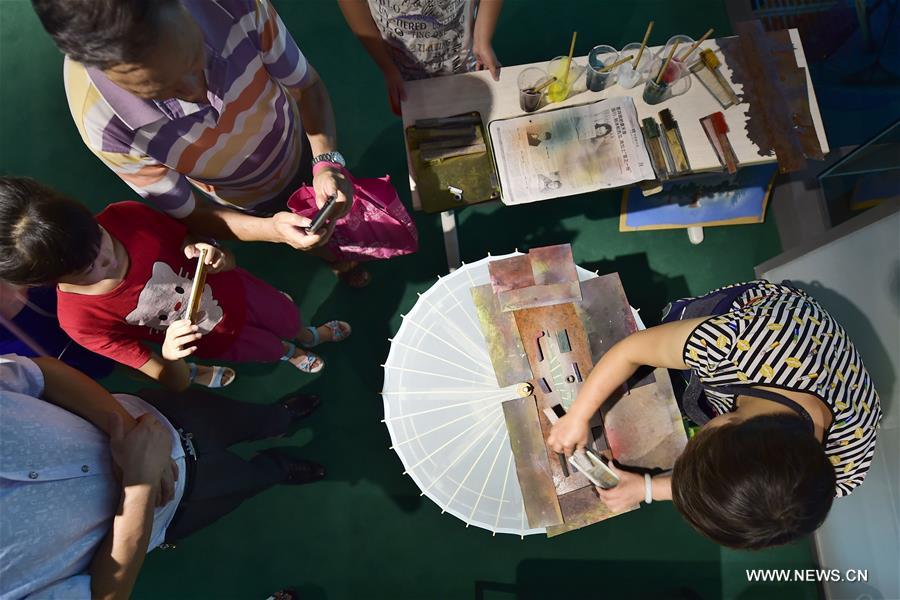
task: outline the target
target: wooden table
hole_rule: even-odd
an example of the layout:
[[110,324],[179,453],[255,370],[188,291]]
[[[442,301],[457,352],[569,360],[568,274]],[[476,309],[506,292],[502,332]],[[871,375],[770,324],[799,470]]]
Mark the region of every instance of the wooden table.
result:
[[[681,130],[693,173],[722,172],[722,168],[698,120],[715,111],[723,111],[730,128],[729,139],[741,166],[775,163],[775,155],[761,155],[759,149],[748,137],[742,125],[747,119],[748,105],[744,102],[724,110],[706,88],[693,75],[690,89],[686,93],[656,105],[648,105],[642,100],[643,84],[631,89],[616,85],[599,92],[586,91],[583,74],[576,82],[573,95],[563,102],[544,106],[540,111],[593,102],[610,97],[632,96],[639,118],[656,116],[661,109],[670,108]],[[518,102],[517,76],[527,67],[546,68],[547,62],[502,67],[500,81],[494,82],[487,71],[475,72],[408,82],[406,86],[407,99],[403,102],[402,113],[404,131],[418,119],[444,117],[471,111],[479,111],[486,126],[494,120],[523,115]],[[452,210],[441,214],[449,271],[453,270],[460,264],[455,214]],[[807,69],[807,82],[810,110],[818,139],[824,154],[829,150],[813,86]],[[798,32],[791,28],[790,34],[798,67],[806,68],[807,64]],[[420,210],[422,206],[416,184],[415,174],[409,156],[408,145],[404,143],[407,152],[413,208]],[[721,52],[717,52],[723,74],[729,80],[732,72]],[[718,51],[717,40],[708,40],[700,46]],[[586,66],[587,56],[576,58],[579,65]],[[734,88],[740,97],[742,86],[737,84]],[[661,46],[651,48],[655,52],[660,52]]]

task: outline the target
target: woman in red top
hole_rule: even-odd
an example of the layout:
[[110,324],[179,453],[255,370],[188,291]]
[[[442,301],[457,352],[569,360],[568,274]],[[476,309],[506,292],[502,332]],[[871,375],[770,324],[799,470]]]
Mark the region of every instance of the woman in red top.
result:
[[[235,376],[229,368],[197,366],[184,360],[190,356],[241,362],[289,361],[303,372],[321,372],[325,362],[307,349],[324,342],[344,340],[351,332],[349,324],[337,320],[318,327],[303,327],[298,309],[290,297],[236,266],[233,254],[212,242],[192,238],[183,223],[134,201],[112,204],[94,218],[84,206],[27,178],[1,177],[0,182],[0,279],[23,285],[57,284],[59,324],[73,339],[86,348],[137,369],[172,389],[183,390],[193,381],[213,388],[229,384]],[[206,247],[208,274],[195,324],[185,318],[197,256]],[[160,353],[153,351],[146,342],[160,343]]]

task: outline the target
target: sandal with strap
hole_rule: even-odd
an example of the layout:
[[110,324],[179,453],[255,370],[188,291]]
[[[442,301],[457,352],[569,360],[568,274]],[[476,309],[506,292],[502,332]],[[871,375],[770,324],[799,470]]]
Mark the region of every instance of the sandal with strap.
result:
[[[288,347],[280,360],[282,361],[289,362],[299,370],[306,373],[313,374],[321,372],[325,365],[324,360],[320,357],[312,353],[306,352],[299,362],[293,362],[297,349],[297,345],[291,342],[283,342]],[[318,361],[318,367],[314,366]]]
[[[208,384],[195,381],[198,371],[198,365],[195,363],[188,363],[189,371],[189,379],[190,383],[196,383],[212,389],[223,388],[231,384],[235,380],[236,375],[233,369],[216,365],[211,367],[213,371],[212,376]],[[223,383],[226,375],[230,375],[227,380]]]
[[327,341],[334,342],[339,342],[344,340],[352,333],[352,329],[348,322],[333,320],[318,326],[308,326],[304,328],[312,334],[312,341],[307,343],[301,342],[299,344],[305,348],[312,348],[324,343],[320,338],[318,328],[323,326],[329,328],[332,338]]

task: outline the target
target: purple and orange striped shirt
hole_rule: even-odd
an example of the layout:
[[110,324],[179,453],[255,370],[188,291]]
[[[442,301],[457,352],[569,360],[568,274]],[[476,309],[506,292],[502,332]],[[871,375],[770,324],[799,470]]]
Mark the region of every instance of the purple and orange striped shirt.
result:
[[205,70],[209,103],[199,104],[173,99],[158,101],[140,99],[115,85],[100,71],[66,59],[64,69],[65,86],[71,114],[86,145],[142,197],[175,218],[185,217],[195,209],[194,186],[219,203],[247,210],[275,196],[292,180],[300,162],[302,129],[298,107],[288,90],[304,88],[308,81],[309,65],[269,0],[181,0],[203,33],[206,56]]

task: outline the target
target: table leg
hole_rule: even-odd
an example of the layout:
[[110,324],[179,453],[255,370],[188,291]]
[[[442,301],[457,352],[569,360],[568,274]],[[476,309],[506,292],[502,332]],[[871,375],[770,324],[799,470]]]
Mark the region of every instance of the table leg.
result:
[[704,238],[704,232],[702,226],[692,226],[687,228],[687,232],[689,239],[692,244],[697,245],[703,242]]
[[441,222],[448,267],[449,272],[455,271],[461,264],[460,260],[459,243],[457,231],[457,223],[454,209],[441,212]]

